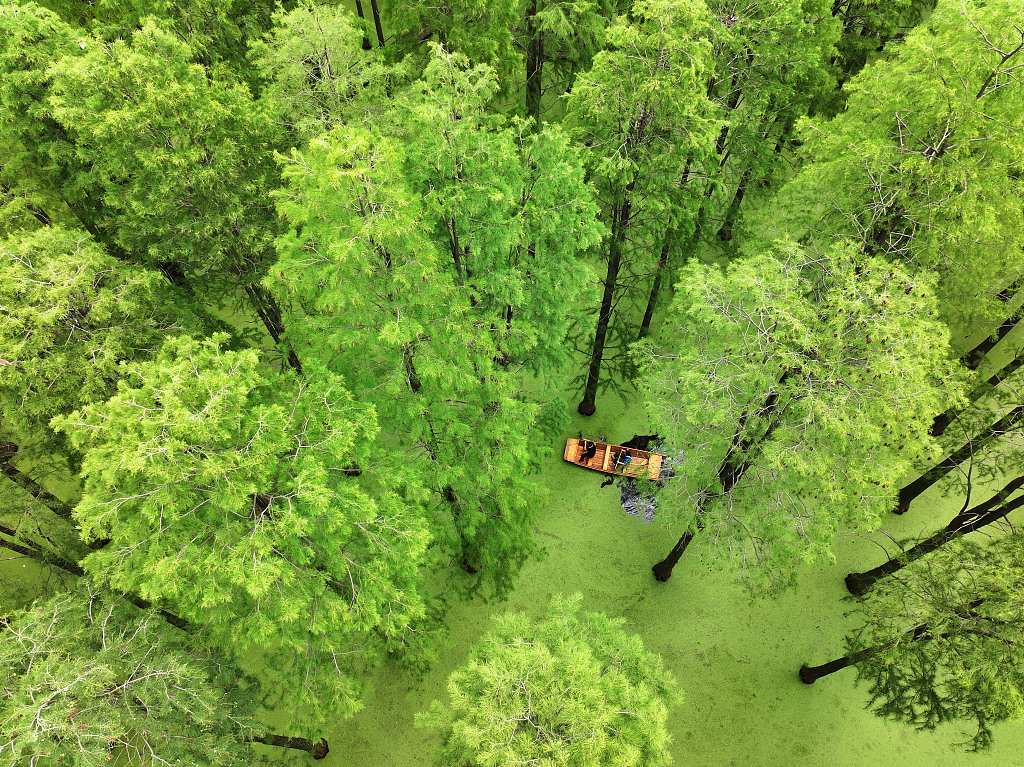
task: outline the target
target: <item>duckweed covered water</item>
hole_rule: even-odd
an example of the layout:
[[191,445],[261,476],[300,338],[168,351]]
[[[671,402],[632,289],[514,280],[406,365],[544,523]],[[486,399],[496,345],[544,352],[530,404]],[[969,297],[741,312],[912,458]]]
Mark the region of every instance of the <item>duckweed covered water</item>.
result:
[[[543,557],[526,565],[510,598],[505,604],[455,603],[447,621],[451,633],[437,663],[421,681],[389,666],[377,672],[363,712],[325,732],[332,748],[324,767],[417,767],[430,764],[434,733],[414,727],[413,714],[445,695],[445,677],[465,660],[469,649],[487,629],[491,613],[514,608],[540,617],[554,593],[582,592],[585,608],[626,618],[628,629],[641,635],[646,646],[660,653],[679,681],[686,700],[670,716],[675,765],[691,767],[1010,767],[1024,764],[1024,722],[997,726],[993,750],[974,756],[950,745],[960,739],[956,725],[925,733],[884,721],[865,710],[867,688],[854,686],[855,669],[847,669],[807,686],[796,675],[801,663],[818,664],[843,654],[843,634],[860,625],[842,581],[847,572],[864,570],[884,560],[884,553],[872,542],[852,535],[836,546],[836,563],[804,568],[797,589],[778,598],[754,600],[724,572],[713,572],[693,558],[683,558],[669,583],[657,584],[649,570],[679,537],[658,523],[644,524],[621,509],[618,487],[599,488],[604,476],[563,462],[559,445],[539,478],[551,494],[540,515],[536,536],[546,550]],[[592,418],[574,417],[565,434],[607,435],[613,441],[649,432],[639,408],[605,398]],[[952,517],[960,504],[928,492],[902,517],[891,516],[885,528],[898,538],[930,532]]]

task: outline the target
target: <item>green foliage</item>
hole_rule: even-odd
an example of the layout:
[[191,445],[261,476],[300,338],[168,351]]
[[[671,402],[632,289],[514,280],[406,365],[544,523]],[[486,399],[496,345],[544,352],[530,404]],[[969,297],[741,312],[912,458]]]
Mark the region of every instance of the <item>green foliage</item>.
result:
[[512,31],[522,20],[522,0],[445,0],[435,3],[423,3],[416,0],[395,0],[381,3],[383,25],[392,51],[415,62],[417,67],[425,67],[428,62],[428,49],[424,42],[437,43],[477,64],[491,67],[504,82],[521,67],[522,58],[514,43]]
[[858,679],[870,683],[870,707],[880,716],[928,731],[945,722],[970,722],[977,728],[965,744],[970,751],[986,750],[992,743],[992,724],[1024,718],[1024,595],[1024,536],[1016,533],[983,546],[960,538],[874,586],[862,608],[868,623],[847,642],[851,653],[863,653],[857,663]]
[[649,391],[647,407],[655,430],[669,444],[684,452],[658,508],[681,515],[685,525],[702,524],[707,532],[700,542],[712,557],[737,558],[753,582],[792,578],[792,562],[826,553],[835,530],[845,527],[870,528],[892,507],[895,490],[916,456],[935,455],[934,441],[927,435],[932,415],[959,396],[958,380],[947,355],[948,332],[936,318],[935,298],[928,280],[909,276],[893,265],[856,255],[848,246],[837,246],[822,254],[806,254],[794,246],[778,245],[772,252],[746,258],[723,271],[693,263],[684,270],[663,342],[644,345],[638,355]]
[[530,530],[541,494],[527,476],[537,456],[535,422],[538,406],[519,393],[514,362],[548,369],[562,359],[556,345],[565,334],[566,319],[556,302],[580,290],[587,272],[576,268],[575,254],[599,229],[585,214],[593,210],[574,154],[558,132],[525,137],[480,114],[494,83],[486,66],[468,70],[463,61],[439,50],[430,72],[438,84],[409,96],[403,115],[414,130],[408,148],[393,139],[349,127],[335,128],[283,162],[287,187],[278,196],[279,210],[297,229],[278,241],[280,258],[268,281],[290,304],[290,336],[303,356],[318,359],[374,404],[406,462],[434,494],[437,536],[464,570],[480,573],[482,584],[500,594],[507,591],[533,546]]
[[491,318],[492,332],[503,364],[526,364],[533,373],[559,369],[566,361],[564,339],[593,278],[581,255],[597,244],[604,233],[591,187],[584,180],[582,156],[556,126],[528,132],[522,120],[507,121],[487,111],[498,86],[492,70],[484,65],[471,66],[466,58],[437,47],[422,79],[411,88],[396,116],[407,140],[405,175],[412,189],[422,195],[425,221],[434,222],[433,241],[449,258],[455,281],[467,289],[474,311]]
[[31,211],[49,210],[51,215],[64,204],[59,199],[69,177],[81,172],[61,127],[53,121],[45,99],[51,83],[45,69],[61,58],[83,53],[76,40],[83,36],[65,24],[53,13],[32,3],[4,3],[0,8],[0,114],[6,115],[0,122],[0,190],[3,194],[3,207],[0,211],[0,232],[13,233],[19,225],[35,226]]
[[[329,715],[348,715],[358,708],[359,668],[383,651],[398,651],[413,635],[425,609],[418,590],[419,570],[429,538],[421,510],[391,490],[390,463],[375,452],[372,441],[378,429],[372,408],[357,404],[333,376],[321,373],[297,380],[289,376],[264,377],[254,352],[227,352],[219,348],[223,336],[204,342],[184,339],[169,341],[152,364],[126,368],[115,397],[53,421],[86,455],[83,463],[84,493],[76,513],[86,537],[109,537],[113,543],[85,558],[84,567],[109,585],[168,605],[239,655],[254,647],[262,648],[278,668],[288,669],[296,697],[312,707],[314,723]],[[359,479],[348,476],[354,463],[365,469]]]
[[195,51],[150,18],[129,42],[120,39],[108,44],[94,38],[84,39],[85,54],[60,60],[48,71],[54,80],[49,101],[53,116],[64,125],[74,145],[75,158],[89,168],[75,182],[76,193],[102,197],[103,217],[97,224],[134,258],[150,265],[176,264],[212,302],[222,303],[229,288],[258,281],[267,267],[275,227],[267,194],[276,174],[270,149],[277,140],[272,124],[243,86],[211,75],[194,60]]
[[842,236],[855,240],[864,252],[903,262],[914,271],[933,270],[940,275],[938,287],[943,318],[961,328],[999,319],[1003,309],[993,295],[1024,268],[1024,200],[1020,180],[1024,150],[1024,114],[1020,108],[1023,90],[1014,69],[1020,56],[1020,34],[1007,22],[1019,9],[1013,0],[987,2],[944,3],[887,58],[874,63],[848,84],[850,96],[846,111],[829,122],[808,122],[803,129],[807,164],[767,213],[776,220],[763,222],[768,230],[782,229],[787,236],[827,239]]
[[266,84],[261,95],[276,120],[291,127],[300,141],[306,141],[339,125],[353,121],[369,123],[390,99],[386,96],[401,78],[401,69],[383,64],[380,49],[362,50],[363,33],[350,13],[339,7],[316,5],[305,0],[288,13],[281,9],[275,14],[273,31],[265,39],[251,44],[251,54],[256,67]]
[[163,276],[126,265],[107,256],[88,234],[58,228],[48,228],[0,241],[0,343],[5,363],[0,369],[0,399],[3,403],[5,429],[19,440],[49,440],[53,436],[48,427],[51,418],[90,403],[101,402],[114,393],[122,362],[152,358],[166,336],[202,329],[197,319],[175,301]]
[[244,737],[253,733],[252,703],[238,687],[238,669],[229,672],[220,659],[190,650],[179,631],[168,626],[156,612],[141,612],[108,593],[82,583],[77,588],[34,606],[0,625],[0,750],[14,766],[62,764],[90,767],[106,765],[119,756],[134,763],[189,767],[207,767],[253,761],[254,756]]
[[579,596],[569,599],[555,598],[544,620],[532,621],[522,614],[510,613],[495,618],[495,628],[476,645],[466,663],[448,678],[448,704],[435,701],[428,712],[417,716],[417,725],[439,729],[441,741],[433,762],[442,767],[489,767],[525,763],[563,767],[656,767],[670,764],[666,723],[669,708],[681,701],[673,677],[664,670],[660,656],[644,649],[639,637],[623,632],[621,619],[610,619],[599,613],[581,613]]

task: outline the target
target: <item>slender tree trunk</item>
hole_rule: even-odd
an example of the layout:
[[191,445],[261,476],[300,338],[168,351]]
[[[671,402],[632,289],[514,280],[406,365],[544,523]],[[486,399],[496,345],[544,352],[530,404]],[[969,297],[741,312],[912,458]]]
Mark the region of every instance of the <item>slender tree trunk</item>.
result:
[[[770,438],[776,424],[770,420],[764,433],[759,439],[742,441],[739,437],[750,417],[746,412],[741,418],[733,440],[718,472],[721,489],[719,494],[702,496],[698,504],[694,520],[687,528],[666,558],[652,567],[656,580],[663,583],[670,578],[674,567],[682,556],[692,540],[704,527],[703,516],[710,502],[729,493],[741,479],[750,465],[749,452],[756,442],[764,442]],[[773,390],[767,395],[763,404],[754,415],[755,418],[772,419],[779,404],[779,393]],[[783,385],[792,373],[786,372],[781,376],[778,385]],[[736,458],[738,454],[743,461],[737,463]]]
[[978,369],[988,353],[1011,331],[1017,326],[1024,314],[1024,306],[1015,312],[996,328],[995,332],[984,340],[971,350],[962,356],[961,360],[966,367],[971,370]]
[[993,498],[957,515],[940,531],[902,553],[901,555],[868,571],[848,574],[845,579],[846,588],[854,595],[861,596],[877,581],[900,570],[907,565],[934,551],[949,542],[999,520],[1024,505],[1024,495],[1008,502],[1007,498],[1024,485],[1024,475],[1011,481]]
[[737,190],[726,214],[722,225],[717,234],[721,241],[731,241],[733,234],[733,228],[740,209],[745,192],[746,187],[752,174],[753,169],[753,165],[748,165],[741,178]]
[[533,118],[534,124],[534,130],[539,130],[541,123],[542,78],[543,60],[543,37],[537,23],[538,0],[530,0],[526,21],[528,42],[526,66],[526,108],[527,116]]
[[[245,291],[250,300],[252,307],[263,323],[276,344],[283,345],[282,338],[285,330],[281,311],[272,294],[260,285],[250,283],[245,286]],[[302,376],[303,369],[295,352],[289,345],[285,345],[288,351],[288,364]]]
[[703,529],[704,524],[701,516],[704,504],[698,510],[698,515],[686,530],[665,559],[653,566],[652,571],[657,581],[666,582],[671,576],[674,568],[685,552],[692,539]]
[[1019,422],[1024,414],[1024,404],[1015,408],[991,427],[987,433],[973,440],[968,441],[964,446],[944,459],[917,479],[902,488],[899,492],[897,506],[893,511],[897,514],[904,514],[913,500],[961,463],[970,458],[987,444],[1000,436]]
[[625,189],[622,201],[616,205],[612,222],[609,256],[603,294],[583,399],[578,406],[578,411],[581,415],[590,416],[596,411],[596,397],[608,328],[612,312],[613,302],[632,205],[631,195],[637,179],[633,179]]
[[11,461],[18,449],[16,444],[9,442],[1,442],[0,447],[0,471],[23,490],[38,500],[59,517],[73,523],[73,512],[72,507],[48,491],[13,465]]
[[463,513],[457,497],[452,487],[448,486],[443,491],[443,496],[451,508],[460,539],[460,565],[465,572],[472,574],[479,572],[479,563],[475,561],[472,542],[465,535],[463,526],[458,523]]
[[306,751],[316,760],[323,759],[329,752],[328,742],[323,738],[315,742],[309,739],[279,735],[265,734],[246,738],[247,741],[273,746],[278,746]]
[[653,316],[655,310],[670,249],[675,236],[675,228],[669,228],[666,233],[656,270],[647,305],[638,333],[638,340],[642,340],[648,335]]
[[[969,402],[974,402],[993,389],[1000,383],[1018,370],[1024,363],[1024,354],[1022,354],[1001,369],[983,383],[968,393],[967,398]],[[961,410],[952,408],[935,417],[931,430],[932,436],[941,436]]]
[[[365,18],[361,0],[355,0],[355,3],[358,17],[361,22],[365,22]],[[366,34],[364,32],[362,39],[362,50],[368,51],[372,49],[372,46]]]
[[[55,567],[76,576],[83,576],[86,572],[76,563],[70,562],[35,545],[28,546],[18,542],[0,538],[0,546],[34,560],[41,564]],[[18,537],[16,531],[0,524],[0,533],[13,538]]]
[[[884,644],[864,649],[821,665],[813,667],[802,666],[799,671],[800,680],[806,684],[813,684],[817,679],[856,664],[892,645]],[[905,632],[897,641],[926,641],[934,638],[930,631],[929,624],[925,623]],[[969,613],[984,602],[984,598],[978,598],[957,609],[956,612],[964,611]],[[951,636],[956,632],[946,632],[936,636],[941,639]]]
[[818,666],[810,667],[803,665],[799,670],[799,677],[804,684],[812,684],[818,679],[851,666],[878,652],[881,647],[873,647],[842,657]]
[[377,0],[370,0],[370,3],[373,16],[379,46],[384,48],[385,42],[380,18],[380,14]]

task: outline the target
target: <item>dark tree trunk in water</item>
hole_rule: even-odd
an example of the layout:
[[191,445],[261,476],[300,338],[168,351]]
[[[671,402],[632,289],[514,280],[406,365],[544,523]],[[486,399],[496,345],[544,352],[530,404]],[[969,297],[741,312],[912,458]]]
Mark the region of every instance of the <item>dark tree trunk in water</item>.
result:
[[314,743],[311,739],[269,734],[246,738],[251,742],[259,743],[271,746],[278,746],[306,751],[316,760],[323,759],[329,752],[328,742],[322,738]]
[[[879,645],[862,650],[815,667],[802,666],[799,671],[800,680],[806,684],[812,684],[820,678],[855,664],[875,654],[889,645]],[[917,626],[902,635],[896,642],[911,641],[926,641],[932,639],[929,624],[925,623]],[[957,614],[968,614],[984,602],[984,598],[978,598],[954,610]],[[947,632],[936,636],[940,638],[947,638],[955,632]]]
[[914,499],[938,481],[950,471],[982,449],[987,444],[1000,436],[1019,422],[1024,414],[1024,404],[1015,408],[991,427],[988,433],[968,442],[968,443],[899,491],[897,506],[893,513],[900,514],[905,513]]
[[737,190],[724,219],[723,223],[717,234],[721,241],[730,241],[732,238],[733,228],[740,209],[747,185],[751,176],[753,167],[749,165],[744,172],[739,183]]
[[638,340],[645,338],[648,334],[657,302],[670,248],[675,235],[674,229],[669,229],[666,234],[651,289],[646,309],[638,333]]
[[46,551],[35,543],[19,538],[17,531],[0,524],[0,534],[21,540],[22,542],[6,540],[0,537],[0,546],[34,560],[41,564],[56,567],[75,576],[82,576],[86,573],[77,563],[71,562]]
[[[1009,363],[980,385],[967,394],[968,402],[974,402],[984,395],[1018,370],[1024,363],[1024,354]],[[962,410],[950,409],[935,417],[931,430],[931,436],[941,436],[949,425]]]
[[985,339],[971,350],[962,356],[961,360],[968,369],[975,370],[980,366],[988,352],[1012,330],[1016,327],[1024,314],[1024,308],[1017,310],[998,327],[993,334]]
[[46,506],[56,515],[68,521],[73,522],[72,507],[48,491],[13,465],[11,461],[17,452],[19,446],[10,442],[0,442],[0,471],[23,490]]
[[[672,571],[694,537],[702,530],[704,525],[702,516],[710,502],[715,499],[728,494],[742,478],[750,465],[747,455],[756,442],[768,440],[775,428],[775,424],[771,420],[778,406],[779,394],[773,390],[767,396],[758,411],[754,414],[755,418],[769,419],[764,434],[757,440],[739,440],[749,417],[747,413],[742,416],[731,445],[719,469],[720,493],[716,495],[703,495],[699,501],[694,520],[684,533],[666,558],[651,568],[658,582],[665,582],[671,577]],[[787,371],[781,377],[777,385],[782,386],[792,373]]]
[[623,201],[617,205],[613,215],[608,265],[604,285],[604,290],[586,383],[583,400],[578,404],[578,411],[581,415],[590,416],[596,411],[596,398],[602,361],[621,261],[622,252],[631,213],[631,195],[636,179],[626,187]]
[[[355,3],[358,17],[360,20],[365,22],[365,18],[361,0],[355,0]],[[372,45],[365,33],[362,38],[362,50],[368,51],[372,49]]]
[[1007,498],[1024,485],[1024,475],[1011,481],[993,498],[957,515],[945,528],[904,552],[899,556],[868,571],[848,574],[845,579],[846,588],[853,594],[860,596],[865,594],[870,587],[879,580],[898,571],[910,563],[938,549],[949,542],[1003,518],[1013,511],[1024,505],[1024,495],[1008,502]]
[[[281,311],[272,294],[260,285],[246,284],[245,289],[252,306],[276,344],[282,345],[282,337],[285,330]],[[287,345],[289,365],[302,376],[303,370],[300,361],[292,348]]]
[[542,33],[538,27],[536,16],[538,11],[538,0],[531,0],[526,20],[528,44],[526,66],[526,108],[527,116],[534,119],[534,130],[539,130],[540,124],[542,89],[543,45]]
[[856,653],[848,655],[818,666],[810,667],[804,665],[799,670],[799,677],[804,684],[812,684],[818,679],[851,666],[877,652],[881,648],[867,648]]
[[703,527],[703,520],[698,516],[684,533],[666,558],[652,567],[652,571],[657,581],[666,582],[671,576],[674,568],[695,536]]
[[373,16],[379,46],[384,48],[385,42],[381,24],[379,8],[378,5],[377,0],[370,0],[370,3]]

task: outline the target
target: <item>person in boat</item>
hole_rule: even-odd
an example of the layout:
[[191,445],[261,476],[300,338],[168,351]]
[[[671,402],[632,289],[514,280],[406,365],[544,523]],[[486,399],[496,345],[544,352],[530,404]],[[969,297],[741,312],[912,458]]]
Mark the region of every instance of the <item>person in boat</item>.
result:
[[582,459],[587,460],[594,458],[596,456],[597,446],[594,442],[587,440],[583,440],[584,451],[581,457]]
[[626,466],[632,461],[632,457],[631,453],[627,450],[623,450],[616,456],[615,463],[615,467],[617,468],[620,466]]

